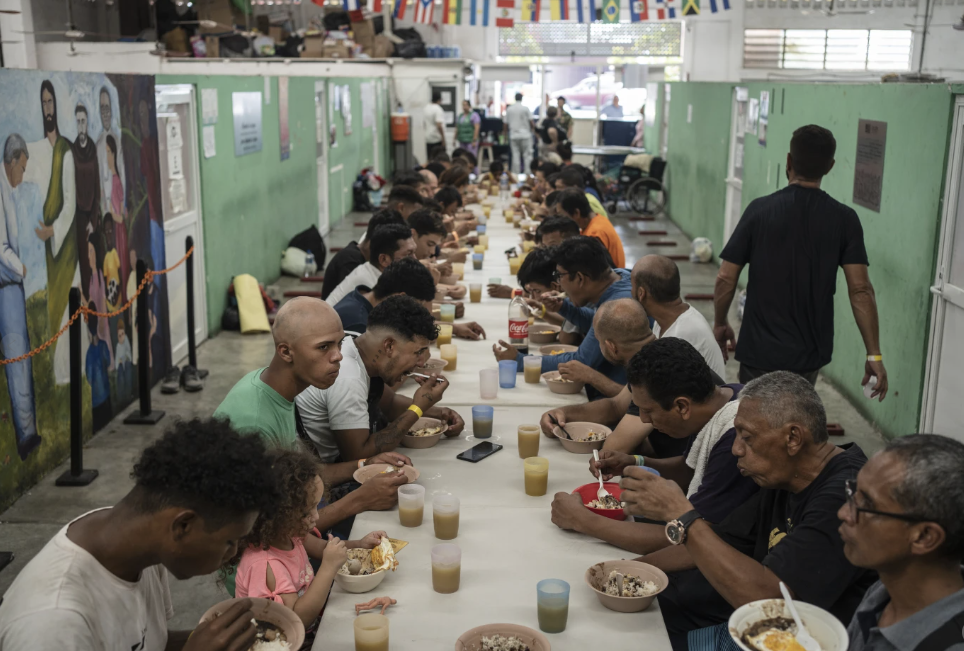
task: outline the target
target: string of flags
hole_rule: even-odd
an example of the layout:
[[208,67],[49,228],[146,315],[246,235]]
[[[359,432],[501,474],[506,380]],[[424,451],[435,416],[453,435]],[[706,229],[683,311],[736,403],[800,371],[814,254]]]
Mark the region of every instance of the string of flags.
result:
[[[468,10],[468,24],[472,26],[512,28],[517,20],[521,22],[541,22],[548,12],[549,21],[570,21],[574,18],[577,23],[599,22],[606,23],[619,23],[622,16],[622,0],[464,0],[442,0],[441,20],[437,21],[435,14],[435,0],[373,0],[380,9],[381,3],[394,1],[394,17],[400,20],[411,19],[414,23],[429,24],[439,22],[443,24],[462,25],[465,4]],[[731,10],[730,0],[628,0],[630,22],[669,20]],[[342,0],[347,9],[353,9],[358,0]]]

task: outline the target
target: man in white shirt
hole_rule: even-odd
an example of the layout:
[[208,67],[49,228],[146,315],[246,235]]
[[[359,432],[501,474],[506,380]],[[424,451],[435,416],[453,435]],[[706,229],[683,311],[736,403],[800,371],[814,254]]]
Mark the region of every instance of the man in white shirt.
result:
[[115,507],[92,511],[70,522],[53,537],[16,577],[0,605],[0,650],[55,649],[68,651],[224,651],[249,648],[255,639],[250,600],[245,600],[192,631],[168,631],[167,624],[174,614],[168,583],[169,574],[180,580],[216,572],[237,553],[238,541],[250,532],[261,510],[272,508],[278,488],[271,471],[271,460],[260,437],[239,435],[226,421],[197,419],[176,424],[160,439],[146,449],[133,470],[135,486]]
[[445,128],[445,119],[444,112],[441,106],[441,91],[432,90],[432,103],[426,106],[423,110],[423,126],[425,134],[426,152],[425,165],[431,160],[434,152],[438,147],[444,152],[446,148],[444,126]]
[[416,246],[410,227],[398,224],[389,224],[376,228],[371,237],[369,261],[355,268],[329,295],[325,301],[330,305],[335,306],[358,286],[374,287],[383,270],[393,262],[408,257],[415,257]]
[[518,173],[520,162],[522,165],[521,173],[528,173],[533,155],[532,112],[522,104],[523,96],[520,92],[515,94],[515,103],[509,106],[506,111],[506,123],[503,131],[508,134],[511,150],[512,166]]
[[693,307],[681,300],[680,293],[680,274],[676,263],[664,256],[652,254],[642,257],[634,266],[632,276],[634,297],[642,304],[647,314],[656,320],[653,331],[657,338],[676,337],[687,341],[700,352],[713,372],[725,380],[725,368],[721,350],[706,319]]
[[600,117],[609,118],[622,118],[624,115],[623,107],[619,104],[619,100],[618,96],[613,96],[611,104],[604,106],[600,109]]
[[[28,144],[28,156],[31,162],[24,174],[24,182],[35,182],[44,198],[42,221],[34,230],[38,238],[45,242],[47,266],[48,332],[53,334],[66,324],[69,289],[80,285],[80,275],[78,251],[78,238],[75,234],[76,186],[75,169],[71,143],[59,133],[57,102],[54,87],[49,79],[41,83],[40,100],[45,137],[39,141]],[[62,338],[54,344],[54,365],[55,379],[58,384],[69,383],[69,359],[67,338]]]
[[[18,134],[10,134],[3,145],[3,172],[0,176],[0,348],[5,359],[18,357],[30,351],[23,282],[28,270],[20,257],[17,214],[14,196],[15,188],[21,184],[28,164],[28,150],[24,139]],[[4,366],[13,414],[13,423],[19,457],[23,460],[42,443],[36,427],[32,361],[28,359]]]
[[[364,459],[393,450],[422,415],[438,419],[448,425],[447,436],[458,436],[465,424],[457,412],[436,406],[449,384],[444,378],[426,380],[410,399],[395,393],[390,387],[428,359],[431,342],[437,338],[438,329],[430,312],[410,296],[394,295],[377,304],[370,314],[366,332],[353,339],[347,336],[342,345],[343,360],[337,381],[328,389],[308,388],[294,399],[302,422],[323,463]],[[375,431],[380,411],[390,421],[387,426]]]

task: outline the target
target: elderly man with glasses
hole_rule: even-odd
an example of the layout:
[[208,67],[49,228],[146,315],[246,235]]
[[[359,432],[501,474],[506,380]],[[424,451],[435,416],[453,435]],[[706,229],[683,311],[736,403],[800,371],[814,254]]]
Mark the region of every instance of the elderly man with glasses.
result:
[[861,469],[856,479],[845,482],[847,501],[838,511],[846,558],[857,567],[875,569],[881,579],[868,590],[848,627],[850,651],[964,651],[964,581],[961,564],[964,546],[964,443],[938,435],[916,435],[895,439]]
[[672,546],[646,556],[644,560],[670,574],[670,585],[659,597],[660,607],[674,650],[680,651],[700,642],[703,635],[715,636],[735,608],[756,600],[781,597],[780,583],[784,582],[795,597],[828,610],[843,622],[850,621],[864,594],[875,579],[873,571],[852,565],[845,556],[836,514],[845,502],[845,482],[855,477],[867,458],[855,443],[839,447],[829,441],[823,404],[811,384],[800,376],[778,370],[746,384],[734,422],[736,434],[732,448],[740,472],[757,483],[762,489],[718,524],[709,524],[688,500],[678,484],[633,466],[624,471],[622,500],[628,513],[667,523],[665,531]]

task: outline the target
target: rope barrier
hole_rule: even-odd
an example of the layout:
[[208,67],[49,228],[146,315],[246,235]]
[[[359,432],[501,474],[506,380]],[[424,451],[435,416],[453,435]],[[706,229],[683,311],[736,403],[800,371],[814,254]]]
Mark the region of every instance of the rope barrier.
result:
[[[194,252],[193,245],[177,263],[166,269],[154,271],[148,270],[133,296],[129,298],[123,306],[111,312],[103,313],[92,310],[82,304],[70,317],[65,325],[47,341],[35,349],[16,358],[0,360],[0,366],[16,363],[31,358],[49,347],[68,330],[71,325],[82,315],[86,323],[89,314],[102,318],[112,318],[127,311],[142,292],[145,286],[156,276],[167,274],[182,265]],[[135,273],[132,268],[131,273]]]

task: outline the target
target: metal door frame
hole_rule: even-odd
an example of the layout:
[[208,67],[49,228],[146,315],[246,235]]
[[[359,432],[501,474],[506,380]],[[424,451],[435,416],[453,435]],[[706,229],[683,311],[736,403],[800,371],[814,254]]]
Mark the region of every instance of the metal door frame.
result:
[[941,222],[941,230],[934,284],[929,290],[934,296],[931,314],[931,324],[925,369],[920,424],[920,432],[930,432],[934,422],[938,379],[943,340],[944,320],[947,301],[964,310],[964,289],[945,284],[953,254],[955,227],[959,224],[964,229],[964,214],[958,214],[958,199],[964,190],[962,179],[964,175],[964,97],[957,96],[954,109]]

